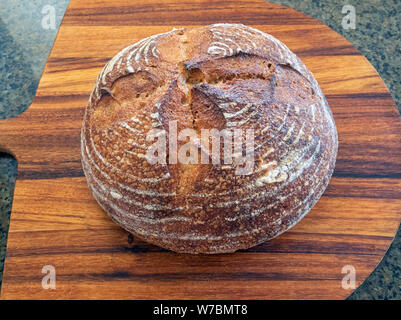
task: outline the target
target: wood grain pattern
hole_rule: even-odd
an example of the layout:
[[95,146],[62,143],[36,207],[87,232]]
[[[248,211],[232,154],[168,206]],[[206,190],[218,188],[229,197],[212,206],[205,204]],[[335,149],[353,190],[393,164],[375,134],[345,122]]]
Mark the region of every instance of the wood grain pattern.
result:
[[[233,299],[343,299],[352,292],[341,287],[342,267],[346,265],[355,266],[357,286],[369,275],[385,253],[396,232],[401,214],[401,127],[399,115],[388,91],[378,74],[365,58],[342,37],[327,27],[299,12],[263,1],[206,1],[142,0],[133,2],[125,0],[110,1],[102,0],[81,1],[71,0],[45,69],[33,103],[27,111],[16,118],[0,121],[0,148],[14,154],[18,161],[18,177],[15,189],[1,299],[65,299],[92,298],[131,299],[210,298]],[[339,150],[335,173],[324,195],[314,208],[297,226],[275,239],[248,250],[226,255],[208,256],[179,255],[134,239],[110,220],[93,199],[87,186],[80,163],[79,138],[83,110],[98,74],[105,63],[122,48],[144,37],[180,26],[193,27],[217,22],[239,22],[258,28],[278,38],[300,57],[316,77],[332,109],[339,134]],[[43,265],[54,265],[57,273],[57,290],[44,290],[41,285]]]

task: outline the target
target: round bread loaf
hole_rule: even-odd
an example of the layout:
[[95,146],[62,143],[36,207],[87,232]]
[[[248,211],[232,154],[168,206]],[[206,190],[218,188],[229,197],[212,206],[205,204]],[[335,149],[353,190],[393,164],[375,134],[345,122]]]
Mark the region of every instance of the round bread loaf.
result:
[[[296,224],[316,203],[326,188],[334,169],[338,143],[336,127],[328,104],[318,84],[311,73],[294,53],[273,36],[240,24],[215,24],[195,29],[178,29],[146,38],[124,49],[111,59],[100,74],[85,111],[81,135],[82,164],[90,189],[100,205],[115,222],[131,233],[151,243],[177,252],[194,253],[223,253],[251,247],[277,236]],[[221,146],[225,137],[235,137],[235,130],[239,131],[242,139],[239,144],[242,148],[246,139],[244,132],[254,133],[241,154],[252,153],[252,168],[244,173],[237,170],[243,165],[231,147],[233,161],[226,160],[221,153],[214,158],[207,150],[212,140],[192,139],[178,139],[176,149],[170,147],[173,124],[178,133],[190,129],[200,134],[203,129],[217,130],[220,135],[217,146]],[[150,162],[149,151],[156,141],[157,133],[149,138],[149,132],[165,132],[168,144],[165,152],[153,154],[166,161]],[[176,159],[181,147],[185,147],[178,158],[199,150],[198,154],[187,161]],[[198,161],[205,153],[205,158],[211,162]]]

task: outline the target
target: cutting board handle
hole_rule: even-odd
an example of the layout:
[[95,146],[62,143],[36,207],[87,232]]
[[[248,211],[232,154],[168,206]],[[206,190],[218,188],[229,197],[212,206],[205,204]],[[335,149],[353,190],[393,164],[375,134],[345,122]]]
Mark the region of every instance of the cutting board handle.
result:
[[26,124],[28,113],[28,109],[26,111],[14,117],[6,119],[0,119],[0,152],[8,153],[17,158],[19,157],[25,148],[29,148],[29,141],[26,141],[27,134],[25,135],[27,129]]

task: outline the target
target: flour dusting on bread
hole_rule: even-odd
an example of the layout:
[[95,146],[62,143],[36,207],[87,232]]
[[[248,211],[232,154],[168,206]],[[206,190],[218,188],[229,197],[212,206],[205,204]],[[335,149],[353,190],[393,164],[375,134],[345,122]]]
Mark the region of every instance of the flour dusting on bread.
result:
[[[125,48],[109,61],[99,75],[85,112],[81,135],[82,164],[90,188],[96,200],[113,220],[125,229],[149,242],[177,252],[198,253],[222,253],[245,249],[277,236],[295,225],[316,203],[326,188],[334,169],[338,144],[336,127],[328,104],[316,80],[300,59],[276,38],[259,30],[239,24],[220,23],[195,29],[177,29],[151,36]],[[201,137],[202,130],[218,131],[222,140],[232,138],[238,130],[253,132],[252,140],[253,170],[239,176],[237,170],[243,152],[232,150],[233,162],[215,162],[224,158],[210,158],[210,162],[174,163],[177,153],[169,144],[174,130],[179,133],[188,129],[200,135],[190,143],[178,139],[178,157],[180,148],[196,149],[199,157],[208,155],[209,139],[206,143]],[[166,139],[167,149],[159,157],[164,156],[166,161],[149,162],[148,150],[152,147],[153,139]],[[155,132],[150,140],[149,132]]]

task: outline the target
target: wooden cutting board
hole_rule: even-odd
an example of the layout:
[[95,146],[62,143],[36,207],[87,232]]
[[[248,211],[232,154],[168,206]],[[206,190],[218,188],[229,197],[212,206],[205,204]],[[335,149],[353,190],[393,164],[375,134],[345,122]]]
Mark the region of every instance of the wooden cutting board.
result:
[[[85,1],[71,0],[46,66],[33,103],[27,111],[16,118],[0,121],[0,146],[16,156],[18,163],[18,177],[15,189],[1,298],[6,299],[23,298],[46,299],[108,298],[135,299],[215,298],[224,299],[344,299],[353,290],[342,288],[343,266],[350,265],[355,268],[357,286],[370,274],[386,252],[397,230],[401,215],[401,125],[398,112],[386,87],[378,74],[365,58],[340,35],[312,18],[288,8],[262,1],[150,0],[97,0]],[[96,203],[87,186],[80,163],[80,130],[83,111],[98,74],[106,62],[122,48],[152,34],[168,31],[175,27],[193,27],[217,22],[243,23],[270,33],[282,41],[301,58],[316,77],[333,111],[339,134],[339,150],[335,173],[324,195],[308,215],[294,228],[275,239],[248,250],[230,254],[212,256],[176,254],[135,239],[112,222]],[[42,267],[50,264],[56,269],[56,290],[42,289]]]

